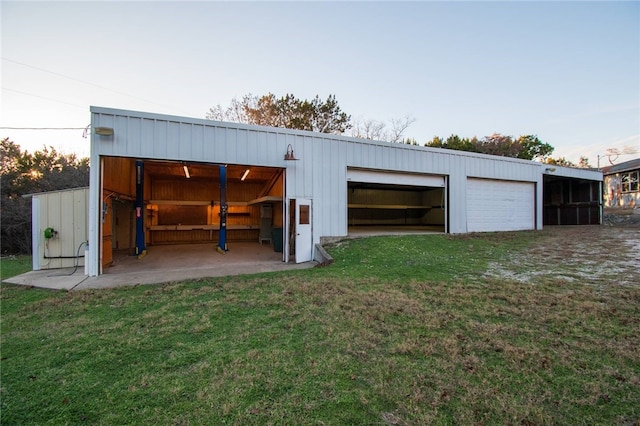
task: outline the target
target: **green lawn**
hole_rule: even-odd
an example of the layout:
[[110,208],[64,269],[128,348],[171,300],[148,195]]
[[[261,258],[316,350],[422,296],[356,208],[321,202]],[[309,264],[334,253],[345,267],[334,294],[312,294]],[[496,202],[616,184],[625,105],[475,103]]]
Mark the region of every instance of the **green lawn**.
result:
[[373,238],[350,241],[328,248],[337,261],[331,266],[306,270],[94,291],[56,292],[3,284],[1,294],[1,424],[157,424],[161,425],[222,424],[422,425],[427,424],[632,424],[640,422],[640,287],[616,285],[614,276],[593,283],[542,276],[529,283],[484,274],[493,262],[508,264],[515,254],[527,253],[553,236],[547,232],[452,236],[439,235]]
[[0,261],[0,279],[6,279],[26,272],[31,271],[32,265],[32,260],[31,256],[23,255],[16,256],[11,256],[3,257]]

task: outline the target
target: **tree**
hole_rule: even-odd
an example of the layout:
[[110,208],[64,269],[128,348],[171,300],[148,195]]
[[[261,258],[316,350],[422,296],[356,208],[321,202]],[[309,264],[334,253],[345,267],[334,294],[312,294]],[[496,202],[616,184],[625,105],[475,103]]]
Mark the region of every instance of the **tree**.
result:
[[606,154],[602,156],[608,158],[610,165],[613,165],[616,160],[622,155],[638,154],[638,149],[630,146],[625,146],[622,150],[615,148],[610,148],[606,149]]
[[371,119],[356,119],[350,132],[350,136],[363,139],[385,141],[395,143],[405,143],[404,134],[407,129],[415,120],[412,116],[408,115],[401,118],[392,118],[389,125],[384,122]]
[[564,157],[555,158],[549,157],[542,161],[544,163],[552,165],[555,165],[567,167],[575,167],[576,165]]
[[386,123],[371,119],[363,120],[365,119],[356,119],[356,120],[350,132],[350,136],[357,138],[363,139],[374,140],[382,140],[386,137],[385,132]]
[[242,101],[238,101],[237,98],[233,98],[229,106],[225,109],[220,105],[210,108],[208,112],[206,113],[205,118],[211,120],[226,121],[242,123],[250,123],[244,111],[244,106],[253,102],[253,98],[250,94],[244,96]]
[[516,142],[520,145],[520,148],[518,158],[533,160],[540,160],[542,161],[546,158],[551,155],[554,149],[550,144],[541,142],[536,135],[520,135]]
[[495,133],[482,139],[472,138],[461,138],[457,135],[451,135],[445,140],[437,136],[425,144],[425,146],[459,150],[501,156],[531,160],[538,160],[543,161],[553,152],[554,148],[550,145],[542,142],[534,135],[522,135],[514,140],[513,137]]
[[360,119],[352,121],[351,116],[341,110],[334,95],[329,95],[324,102],[317,95],[311,100],[300,100],[290,93],[278,99],[274,94],[270,93],[260,97],[250,94],[246,95],[240,100],[234,97],[228,107],[224,108],[220,105],[210,108],[204,117],[208,119],[305,130],[323,133],[343,134],[349,130],[349,136],[366,139],[403,143],[405,130],[416,120],[409,115],[401,118],[390,119],[390,124],[381,121]]
[[74,154],[67,155],[59,153],[52,147],[46,148],[33,154],[21,150],[20,146],[6,138],[0,140],[0,214],[2,249],[2,253],[29,253],[31,245],[31,200],[23,198],[25,194],[88,186],[89,182],[89,158],[78,159]]
[[334,95],[329,95],[324,102],[317,95],[311,100],[300,100],[291,93],[277,99],[274,94],[270,93],[260,97],[249,94],[244,96],[240,102],[235,97],[226,109],[218,105],[210,109],[205,117],[209,119],[286,128],[305,130],[323,133],[341,134],[351,127],[351,117],[341,110]]
[[434,136],[433,138],[425,143],[424,146],[431,147],[440,148],[444,148],[444,141],[441,137],[437,136]]
[[508,157],[519,158],[520,152],[519,146],[515,143],[511,137],[496,133],[485,137],[475,146],[478,152],[493,155]]
[[581,156],[578,163],[577,167],[582,168],[592,168],[592,166],[590,165],[588,157],[584,156]]
[[478,152],[476,147],[477,145],[477,140],[475,137],[471,140],[467,138],[461,138],[457,135],[452,134],[446,139],[444,143],[446,148],[449,149]]
[[425,146],[456,150],[475,152],[479,152],[476,147],[477,143],[477,139],[475,137],[472,139],[465,138],[461,138],[457,135],[452,134],[445,140],[444,140],[438,136],[436,136],[431,140],[425,143]]

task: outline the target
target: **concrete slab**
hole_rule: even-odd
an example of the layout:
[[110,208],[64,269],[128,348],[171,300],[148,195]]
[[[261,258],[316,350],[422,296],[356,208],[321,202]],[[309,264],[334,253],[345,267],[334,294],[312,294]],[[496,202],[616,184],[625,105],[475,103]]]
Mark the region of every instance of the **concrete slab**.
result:
[[308,262],[299,264],[282,262],[282,253],[274,251],[272,246],[255,243],[233,243],[225,255],[215,252],[215,244],[199,244],[156,246],[150,247],[147,255],[139,259],[124,252],[115,252],[113,266],[105,269],[103,274],[97,277],[86,277],[82,267],[72,274],[74,268],[39,271],[34,271],[5,280],[8,283],[62,290],[74,290],[108,288],[131,285],[146,284],[156,284],[168,282],[219,276],[229,276],[298,269],[313,268],[317,262]]
[[84,268],[73,269],[75,268],[65,268],[61,269],[53,269],[33,271],[4,280],[2,282],[13,284],[45,288],[57,290],[71,290],[90,277],[84,276]]

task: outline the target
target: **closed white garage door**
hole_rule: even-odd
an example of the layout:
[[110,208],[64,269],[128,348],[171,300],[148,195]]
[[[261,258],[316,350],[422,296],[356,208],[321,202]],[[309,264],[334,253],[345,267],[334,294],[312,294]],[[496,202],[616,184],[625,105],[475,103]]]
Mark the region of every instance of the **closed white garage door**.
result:
[[535,183],[469,178],[467,182],[467,232],[482,232],[524,230],[535,229]]

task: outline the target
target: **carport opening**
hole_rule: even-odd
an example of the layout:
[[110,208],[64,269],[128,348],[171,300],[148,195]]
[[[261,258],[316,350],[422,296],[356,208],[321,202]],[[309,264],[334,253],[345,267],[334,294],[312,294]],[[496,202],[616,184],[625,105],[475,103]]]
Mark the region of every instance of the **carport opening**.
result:
[[588,225],[601,224],[601,183],[597,181],[562,177],[549,175],[543,175],[543,196],[544,208],[543,225]]
[[446,232],[445,188],[406,185],[357,182],[349,181],[348,186],[348,234],[371,233],[397,233]]
[[[205,250],[213,253],[220,238],[220,220],[221,192],[220,165],[212,164],[149,160],[143,160],[143,207],[139,213],[135,207],[137,171],[135,158],[102,157],[103,171],[101,217],[102,229],[101,266],[107,267],[124,261],[124,257],[136,255],[136,215],[143,215],[144,240],[151,256],[154,246],[173,246],[177,252],[186,245],[201,245]],[[245,165],[226,165],[226,200],[227,206],[226,239],[230,252],[235,243],[250,243],[274,252],[273,239],[273,230],[283,228],[283,210],[284,176],[283,169]],[[281,261],[282,254],[275,256]]]

